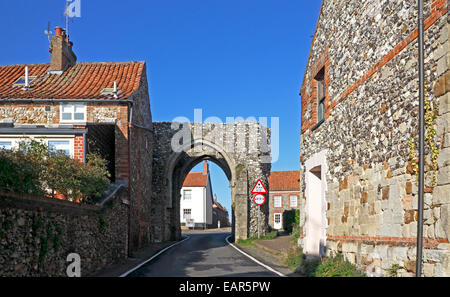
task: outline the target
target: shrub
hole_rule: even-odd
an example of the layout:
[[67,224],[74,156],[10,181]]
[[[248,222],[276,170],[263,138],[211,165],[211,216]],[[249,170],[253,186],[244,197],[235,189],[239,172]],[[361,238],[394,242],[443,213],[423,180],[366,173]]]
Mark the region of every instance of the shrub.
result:
[[32,140],[29,145],[20,144],[19,149],[14,151],[10,151],[0,150],[0,188],[12,191],[30,194],[44,194],[45,192],[42,188],[42,173],[45,168],[45,163],[44,159],[46,155],[43,151],[47,148],[44,145]]
[[303,274],[307,277],[314,277],[316,273],[318,267],[321,263],[321,259],[319,258],[314,258],[312,259],[304,260],[303,267],[302,266]]
[[337,257],[331,258],[327,257],[322,259],[321,263],[317,268],[315,274],[316,277],[362,277],[365,275],[359,271],[356,266],[345,260],[341,253],[336,256]]
[[293,228],[293,225],[296,224],[296,210],[287,210],[283,212],[283,228],[286,232],[291,233]]
[[18,150],[8,151],[0,151],[0,188],[16,192],[39,195],[49,195],[53,197],[61,194],[66,200],[81,202],[90,202],[92,198],[99,197],[109,184],[108,173],[106,165],[106,161],[95,154],[89,154],[86,156],[87,162],[84,164],[67,156],[60,152],[56,153],[50,152],[45,144],[33,140],[21,143]]

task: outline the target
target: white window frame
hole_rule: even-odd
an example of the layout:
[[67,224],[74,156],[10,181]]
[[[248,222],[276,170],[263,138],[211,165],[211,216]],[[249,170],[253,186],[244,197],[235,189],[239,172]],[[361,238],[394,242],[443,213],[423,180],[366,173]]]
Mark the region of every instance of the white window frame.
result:
[[13,146],[14,142],[10,140],[4,139],[0,139],[0,142],[7,142],[11,143],[11,145],[10,149],[6,149],[2,146],[0,144],[0,149],[3,150],[12,150],[13,148]]
[[[191,219],[192,213],[192,209],[190,208],[186,208],[188,209],[183,209],[183,220],[186,220],[186,215],[189,215]],[[186,213],[186,211],[189,211],[189,213]]]
[[[274,196],[274,207],[277,208],[282,208],[282,196]],[[277,201],[279,198],[279,204],[278,206]]]
[[[87,108],[86,104],[70,103],[64,103],[60,105],[60,122],[63,123],[86,123],[87,119]],[[75,111],[77,107],[82,107],[83,109],[84,119],[82,120],[75,120]],[[63,108],[65,107],[71,107],[71,112],[72,118],[69,120],[67,120],[63,119]]]
[[[183,191],[183,200],[190,201],[192,200],[192,190],[186,189],[184,190]],[[186,193],[188,192],[190,193],[189,198],[188,200],[186,197]]]
[[42,142],[48,146],[50,141],[69,141],[70,152],[69,156],[74,159],[74,143],[75,135],[58,135],[56,138],[54,135],[48,136],[50,135],[32,135],[25,137],[22,135],[0,135],[0,142],[11,142],[12,144],[11,149],[18,149],[20,142],[34,139],[34,140]]
[[[290,195],[289,202],[291,208],[297,208],[298,206],[298,196],[296,195]],[[292,200],[294,197],[295,199],[295,205],[293,205]]]

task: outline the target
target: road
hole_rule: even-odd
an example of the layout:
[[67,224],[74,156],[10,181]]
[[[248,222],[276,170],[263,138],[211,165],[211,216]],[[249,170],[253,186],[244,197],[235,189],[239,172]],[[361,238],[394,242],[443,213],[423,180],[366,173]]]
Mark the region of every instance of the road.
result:
[[274,277],[279,276],[274,273],[259,265],[226,243],[226,239],[231,233],[201,233],[199,234],[188,234],[189,239],[170,249],[129,275],[129,277]]

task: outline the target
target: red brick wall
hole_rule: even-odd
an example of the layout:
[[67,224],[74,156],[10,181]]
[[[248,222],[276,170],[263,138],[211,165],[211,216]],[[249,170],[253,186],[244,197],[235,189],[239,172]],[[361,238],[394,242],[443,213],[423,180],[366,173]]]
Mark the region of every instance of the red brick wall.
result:
[[83,135],[76,135],[74,141],[74,159],[81,161],[79,162],[84,162],[84,139]]

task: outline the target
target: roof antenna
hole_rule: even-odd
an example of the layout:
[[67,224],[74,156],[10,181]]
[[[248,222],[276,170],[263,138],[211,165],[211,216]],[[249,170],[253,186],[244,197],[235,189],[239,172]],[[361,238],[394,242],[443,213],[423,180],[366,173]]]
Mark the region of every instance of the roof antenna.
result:
[[53,33],[50,29],[50,21],[48,22],[48,26],[47,30],[44,31],[44,33],[48,36],[49,46],[49,48],[51,44],[50,41],[50,37]]

